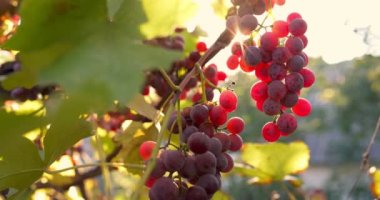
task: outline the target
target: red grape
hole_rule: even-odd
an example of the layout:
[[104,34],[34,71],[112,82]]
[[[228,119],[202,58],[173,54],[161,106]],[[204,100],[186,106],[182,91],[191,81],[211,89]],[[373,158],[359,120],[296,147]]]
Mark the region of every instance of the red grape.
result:
[[267,83],[266,83],[262,81],[257,81],[259,82],[254,83],[251,88],[250,93],[252,99],[257,101],[261,100],[261,101],[265,100],[268,96],[268,87]]
[[267,122],[263,127],[261,133],[264,139],[269,142],[274,142],[278,140],[280,138],[281,134],[276,124],[272,122]]
[[207,45],[203,42],[198,42],[196,45],[196,47],[199,52],[203,52],[207,51]]
[[227,60],[227,67],[232,70],[236,69],[238,67],[239,63],[239,57],[236,55],[231,55]]
[[235,110],[237,107],[237,98],[236,94],[232,91],[228,90],[226,90],[222,92],[219,99],[220,106],[224,108],[227,112],[231,112]]
[[273,24],[272,32],[278,37],[281,38],[287,36],[289,32],[288,27],[288,23],[284,21],[280,20],[276,21]]
[[304,79],[304,87],[307,88],[311,86],[312,86],[315,81],[315,77],[313,72],[308,68],[303,68],[300,72],[301,76],[302,75]]
[[312,109],[311,103],[306,99],[304,98],[299,98],[299,99],[295,106],[291,109],[293,113],[294,113],[299,116],[303,117],[307,116],[311,113]]
[[297,126],[297,120],[292,114],[288,113],[284,113],[282,114],[281,114],[277,121],[277,125],[279,130],[285,134],[289,134],[294,132],[296,130]]
[[219,106],[214,106],[211,110],[209,114],[211,122],[216,126],[219,126],[224,124],[227,120],[227,113],[225,109],[223,107]]
[[150,158],[154,148],[156,144],[156,142],[152,141],[147,141],[143,142],[140,146],[139,151],[140,157],[144,160],[148,160]]
[[243,119],[239,117],[232,117],[234,118],[230,118],[227,123],[227,129],[230,133],[235,134],[240,134],[244,129],[245,123]]

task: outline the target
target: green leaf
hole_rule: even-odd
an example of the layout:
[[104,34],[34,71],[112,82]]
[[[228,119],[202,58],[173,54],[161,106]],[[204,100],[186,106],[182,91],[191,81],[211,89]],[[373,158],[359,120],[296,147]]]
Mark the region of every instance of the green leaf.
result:
[[278,143],[257,144],[251,143],[245,143],[242,152],[242,160],[248,164],[256,170],[261,174],[269,178],[274,181],[279,181],[283,180],[286,175],[291,174],[295,174],[305,170],[308,166],[310,157],[310,152],[307,145],[302,142],[294,142],[287,144],[278,142]]
[[28,186],[38,179],[42,174],[44,167],[40,154],[36,146],[22,134],[28,131],[43,125],[44,121],[41,117],[29,116],[19,116],[12,113],[5,113],[2,109],[0,112],[0,122],[1,126],[0,135],[0,141],[3,141],[0,147],[0,190],[7,188],[13,188],[20,190]]
[[90,124],[83,119],[79,119],[79,116],[85,112],[88,108],[88,103],[86,99],[81,99],[80,96],[73,96],[66,100],[53,100],[47,105],[48,115],[47,117],[52,121],[51,125],[46,135],[44,140],[45,154],[45,161],[46,165],[50,165],[70,147],[74,145],[78,141],[83,138],[87,137],[91,135],[91,128]]
[[[143,81],[144,70],[153,67],[167,67],[174,59],[180,57],[179,53],[142,44],[143,35],[140,31],[140,26],[144,26],[144,35],[152,35],[161,32],[169,32],[174,25],[188,17],[188,12],[181,12],[189,5],[188,1],[181,1],[161,3],[161,1],[139,1],[109,2],[108,7],[106,0],[59,0],[55,1],[43,0],[37,2],[30,0],[24,0],[21,5],[20,14],[23,21],[16,34],[6,43],[4,47],[20,50],[20,58],[23,63],[23,70],[9,77],[4,83],[6,87],[24,86],[29,87],[37,83],[41,84],[54,82],[60,84],[68,95],[90,92],[91,96],[82,95],[83,98],[90,99],[89,104],[97,104],[98,108],[94,106],[89,107],[99,109],[108,107],[115,99],[125,103],[138,92]],[[114,13],[113,21],[109,21],[107,11]],[[103,100],[98,102],[91,100],[99,96],[104,96]],[[166,20],[157,21],[163,18],[159,13],[165,13]],[[89,83],[92,87],[83,87]]]
[[156,36],[164,36],[172,33],[176,26],[180,26],[194,14],[197,9],[196,4],[191,0],[159,0],[161,1],[153,0],[143,0],[143,5],[147,14],[148,22],[143,24],[141,27],[142,32],[149,38]]
[[9,200],[29,200],[32,193],[32,190],[29,188],[28,188],[21,190],[16,192],[16,193],[11,195],[9,198]]

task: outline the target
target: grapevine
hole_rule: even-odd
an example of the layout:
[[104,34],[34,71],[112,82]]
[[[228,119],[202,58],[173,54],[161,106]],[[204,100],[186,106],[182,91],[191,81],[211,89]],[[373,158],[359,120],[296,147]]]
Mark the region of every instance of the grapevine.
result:
[[[307,99],[300,97],[302,88],[311,87],[315,80],[313,72],[307,67],[308,58],[304,50],[308,42],[306,35],[307,23],[299,13],[291,13],[286,20],[275,20],[272,11],[273,7],[284,5],[285,0],[260,0],[256,1],[242,0],[231,0],[233,6],[228,10],[225,29],[210,47],[200,40],[194,45],[193,50],[189,52],[181,59],[172,62],[168,68],[149,69],[144,71],[144,80],[139,94],[144,99],[149,99],[149,103],[159,114],[153,118],[135,111],[131,106],[115,103],[115,109],[99,114],[89,113],[80,117],[92,123],[94,133],[98,128],[116,134],[111,136],[117,145],[110,154],[104,155],[103,151],[99,152],[99,163],[83,165],[55,171],[46,169],[45,173],[54,174],[72,169],[76,170],[77,177],[70,182],[59,186],[41,181],[34,184],[36,188],[59,188],[67,191],[71,186],[78,185],[83,190],[84,180],[102,174],[109,174],[109,170],[115,170],[119,167],[134,168],[144,171],[131,199],[139,199],[144,187],[149,188],[149,198],[153,200],[175,200],[179,199],[194,200],[211,199],[222,186],[222,173],[230,173],[234,167],[235,162],[230,152],[237,152],[243,148],[243,140],[241,135],[247,125],[241,116],[235,116],[234,112],[238,107],[238,96],[234,90],[234,82],[229,82],[227,74],[209,61],[225,47],[231,45],[231,54],[226,60],[227,67],[231,70],[236,70],[240,67],[243,72],[254,74],[257,80],[248,91],[258,110],[274,118],[262,126],[262,137],[269,142],[274,142],[295,132],[298,126],[296,116],[305,117],[311,113],[312,107]],[[143,140],[137,150],[143,165],[128,163],[121,164],[112,161],[122,151],[123,145],[117,143],[115,138],[123,133],[125,122],[152,123],[159,128],[156,140]],[[23,102],[30,100],[46,101],[54,95],[64,96],[66,89],[58,84],[36,85],[30,88],[22,87],[6,89],[0,84],[0,97],[5,100]],[[162,48],[181,53],[185,50],[186,41],[182,34],[188,34],[186,28],[176,28],[170,36],[155,37],[142,41],[143,45]],[[0,68],[0,76],[6,77],[22,70],[23,64],[15,54],[15,60],[4,63]],[[82,147],[76,146],[64,153],[70,155],[83,152]],[[44,149],[41,136],[33,140],[40,150]],[[84,173],[79,173],[77,168],[96,167]],[[99,136],[95,133],[98,149],[103,149]],[[244,41],[233,41],[237,34],[245,36]],[[259,15],[264,16],[262,21],[257,20]],[[190,103],[185,106],[181,105],[185,101]],[[7,196],[8,188],[2,191]],[[109,180],[106,176],[105,189]],[[110,192],[106,191],[108,198]],[[180,138],[176,142],[175,137]]]

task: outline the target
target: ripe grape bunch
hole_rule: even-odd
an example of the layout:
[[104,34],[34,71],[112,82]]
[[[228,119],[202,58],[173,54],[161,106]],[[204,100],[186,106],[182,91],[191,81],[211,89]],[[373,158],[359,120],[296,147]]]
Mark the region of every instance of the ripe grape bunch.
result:
[[[269,116],[274,116],[274,120],[265,124],[262,129],[262,135],[265,140],[269,142],[277,141],[282,136],[288,136],[296,130],[297,126],[297,120],[294,115],[302,117],[308,116],[311,111],[311,104],[307,99],[300,97],[301,89],[310,87],[315,81],[314,73],[310,69],[306,67],[308,63],[308,56],[303,51],[309,42],[305,34],[307,28],[307,24],[300,14],[295,12],[288,15],[287,21],[279,20],[274,21],[271,26],[258,25],[257,19],[249,13],[245,14],[241,17],[233,16],[239,20],[228,18],[227,25],[231,31],[236,31],[238,27],[243,35],[250,35],[257,32],[257,37],[252,37],[242,42],[235,42],[231,48],[232,55],[227,60],[227,65],[229,69],[234,70],[240,67],[245,72],[255,72],[258,81],[252,85],[250,93],[252,99],[255,101],[257,109]],[[287,107],[291,109],[292,113],[286,113]],[[265,32],[260,35],[261,28],[265,28]]]
[[[239,134],[243,131],[245,123],[240,117],[232,117],[228,119],[228,114],[237,108],[237,95],[232,91],[226,90],[221,93],[218,104],[210,102],[198,103],[191,107],[186,107],[180,112],[176,112],[171,115],[167,127],[172,134],[179,134],[180,140],[180,146],[173,149],[163,147],[156,161],[156,164],[146,183],[147,186],[150,187],[149,196],[151,200],[174,200],[178,199],[191,200],[205,200],[210,199],[213,195],[221,186],[221,173],[228,173],[233,167],[234,163],[232,158],[226,151],[237,151],[241,149],[243,141]],[[140,147],[140,156],[149,163],[154,146],[157,145],[155,141],[145,141]],[[221,126],[226,124],[225,129]]]

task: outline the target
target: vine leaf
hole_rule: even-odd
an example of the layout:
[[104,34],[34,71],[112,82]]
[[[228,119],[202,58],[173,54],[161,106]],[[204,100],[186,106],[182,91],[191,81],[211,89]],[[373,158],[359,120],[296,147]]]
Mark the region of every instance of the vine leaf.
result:
[[248,143],[244,144],[242,152],[242,159],[248,166],[243,166],[237,167],[236,172],[240,173],[247,176],[252,177],[251,181],[257,183],[266,183],[274,181],[282,181],[287,175],[292,174],[296,174],[307,169],[309,162],[310,156],[310,152],[307,145],[305,143],[297,141],[288,144],[282,143],[274,143],[262,144]]
[[39,152],[35,145],[23,135],[23,134],[40,126],[44,125],[44,118],[28,115],[20,116],[0,110],[0,122],[1,126],[0,135],[0,141],[3,141],[0,147],[0,190],[7,188],[12,188],[17,190],[21,190],[31,184],[41,176],[44,169],[44,165]]
[[[22,22],[16,34],[5,44],[4,48],[20,50],[19,56],[23,64],[23,70],[9,77],[4,84],[7,88],[18,86],[30,87],[35,84],[56,83],[62,86],[68,95],[85,93],[83,89],[90,90],[93,96],[81,96],[90,100],[88,104],[97,104],[99,107],[91,106],[98,110],[105,109],[115,100],[125,103],[138,92],[143,81],[145,70],[152,67],[167,67],[174,59],[180,57],[180,53],[146,45],[141,42],[147,36],[153,36],[159,33],[170,33],[174,27],[187,19],[193,12],[183,12],[190,1],[171,0],[165,3],[150,0],[138,1],[112,1],[113,16],[113,21],[108,20],[107,5],[107,0],[60,0],[56,1],[44,0],[36,2],[32,0],[26,0],[21,3],[20,13]],[[94,95],[99,96],[104,96],[104,102],[93,102]],[[165,13],[165,20],[158,21],[162,16],[157,13]],[[81,87],[90,82],[93,87]]]

